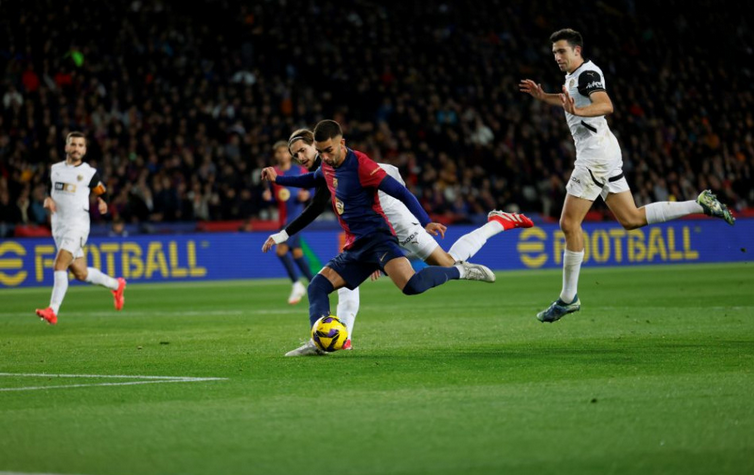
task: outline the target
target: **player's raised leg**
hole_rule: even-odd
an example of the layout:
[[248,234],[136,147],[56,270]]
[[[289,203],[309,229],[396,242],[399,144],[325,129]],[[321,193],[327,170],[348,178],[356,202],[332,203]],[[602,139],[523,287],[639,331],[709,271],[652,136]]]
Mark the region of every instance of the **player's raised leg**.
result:
[[722,204],[710,190],[705,190],[701,192],[696,201],[702,208],[704,213],[709,216],[717,217],[725,220],[729,225],[734,225],[735,219],[725,204]]
[[718,201],[716,197],[708,189],[699,194],[698,199],[676,202],[659,202],[651,203],[640,208],[636,207],[632,194],[628,191],[617,193],[610,193],[605,199],[606,203],[622,226],[626,229],[634,229],[653,224],[666,222],[690,215],[701,214],[721,218],[733,226],[735,219],[726,206]]
[[124,294],[126,284],[126,280],[122,278],[114,278],[102,272],[98,269],[91,267],[87,267],[85,258],[81,257],[74,260],[70,267],[76,279],[85,282],[107,288],[112,292],[114,299],[114,308],[119,311],[123,308],[125,299]]
[[533,222],[529,218],[522,214],[516,213],[508,213],[496,210],[492,210],[488,215],[488,222],[484,225],[465,235],[458,239],[453,245],[448,252],[457,262],[466,261],[470,259],[485,245],[488,239],[504,231],[517,228],[528,228],[533,226]]
[[495,281],[495,276],[490,269],[484,266],[465,262],[451,267],[430,266],[415,272],[407,258],[401,256],[390,259],[384,267],[385,272],[402,292],[407,295],[416,295],[452,280],[464,279],[482,281],[491,283]]

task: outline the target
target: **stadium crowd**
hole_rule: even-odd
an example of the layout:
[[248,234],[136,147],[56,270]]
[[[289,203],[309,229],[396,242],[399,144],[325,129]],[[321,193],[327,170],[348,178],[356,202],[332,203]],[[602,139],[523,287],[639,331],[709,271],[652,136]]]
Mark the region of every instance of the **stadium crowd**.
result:
[[126,0],[102,2],[34,0],[0,4],[0,55],[2,110],[0,116],[0,235],[10,235],[17,224],[43,224],[49,219],[41,205],[47,192],[50,164],[63,159],[64,138],[69,131],[82,130],[89,136],[88,162],[99,169],[108,186],[111,217],[92,216],[94,222],[113,218],[130,223],[272,218],[274,207],[262,198],[261,168],[272,163],[272,145],[298,127],[311,127],[321,118],[332,118],[343,124],[348,145],[366,152],[375,160],[396,165],[426,210],[449,221],[467,221],[492,209],[518,209],[550,220],[558,217],[575,154],[561,109],[543,105],[518,91],[518,81],[526,77],[542,83],[547,92],[558,92],[563,81],[550,51],[549,33],[566,26],[583,32],[586,56],[602,67],[616,111],[608,119],[623,148],[624,167],[638,206],[654,201],[694,198],[701,189],[710,188],[737,211],[752,206],[754,150],[753,36],[746,19],[711,2],[669,2],[677,14],[670,22],[649,1],[625,0],[616,5],[579,1],[569,3],[512,1],[473,2],[454,0],[382,4],[365,0],[308,2],[298,0],[250,2],[210,1]]

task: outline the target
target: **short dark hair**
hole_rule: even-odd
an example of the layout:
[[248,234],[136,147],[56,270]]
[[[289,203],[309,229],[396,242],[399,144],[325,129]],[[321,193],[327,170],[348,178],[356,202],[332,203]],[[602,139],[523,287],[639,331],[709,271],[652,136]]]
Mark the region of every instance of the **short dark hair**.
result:
[[583,37],[579,32],[569,28],[565,28],[557,31],[553,33],[550,37],[550,41],[554,43],[561,40],[566,40],[571,47],[579,46],[583,48]]
[[66,138],[66,145],[70,140],[70,139],[75,137],[78,138],[84,138],[86,145],[87,140],[85,134],[81,132],[77,131],[73,131],[68,134]]
[[342,129],[339,123],[333,120],[322,120],[315,126],[314,133],[314,140],[317,142],[324,142],[335,137],[343,135]]

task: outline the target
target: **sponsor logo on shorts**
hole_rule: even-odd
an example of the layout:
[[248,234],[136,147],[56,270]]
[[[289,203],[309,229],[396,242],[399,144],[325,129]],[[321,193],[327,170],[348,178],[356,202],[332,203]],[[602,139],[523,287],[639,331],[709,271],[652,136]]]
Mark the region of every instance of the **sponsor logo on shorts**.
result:
[[399,242],[399,244],[404,245],[408,244],[410,242],[418,243],[418,239],[417,241],[416,239],[418,235],[418,232],[415,232],[410,235],[404,240]]

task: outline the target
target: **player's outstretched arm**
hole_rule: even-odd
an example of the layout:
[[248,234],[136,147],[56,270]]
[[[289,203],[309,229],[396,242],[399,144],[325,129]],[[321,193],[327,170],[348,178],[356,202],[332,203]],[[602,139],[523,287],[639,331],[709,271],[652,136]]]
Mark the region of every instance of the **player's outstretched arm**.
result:
[[279,185],[300,188],[313,188],[319,184],[321,175],[317,176],[317,172],[311,172],[306,174],[295,176],[286,176],[276,175],[274,182]]
[[261,179],[264,181],[268,181],[275,182],[276,179],[278,175],[274,168],[275,167],[265,167],[261,172]]
[[561,99],[559,94],[550,94],[543,91],[541,85],[529,79],[520,80],[519,87],[519,91],[530,95],[534,98],[538,100],[554,106],[561,106]]
[[387,174],[379,184],[378,189],[395,198],[404,203],[409,210],[420,222],[423,227],[426,227],[431,221],[428,215],[414,195],[410,193],[406,187],[402,185],[392,177]]

